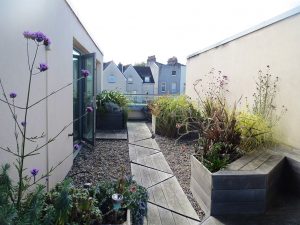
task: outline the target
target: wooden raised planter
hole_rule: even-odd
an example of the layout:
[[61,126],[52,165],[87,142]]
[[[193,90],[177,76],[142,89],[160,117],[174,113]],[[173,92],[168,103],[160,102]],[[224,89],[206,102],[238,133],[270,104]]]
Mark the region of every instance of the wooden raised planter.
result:
[[262,153],[244,156],[231,164],[224,170],[212,173],[200,162],[193,156],[191,156],[191,192],[198,203],[207,215],[247,214],[260,214],[264,213],[273,200],[273,196],[279,191],[279,185],[282,175],[283,167],[285,163],[285,157],[281,155],[274,155],[262,152]]

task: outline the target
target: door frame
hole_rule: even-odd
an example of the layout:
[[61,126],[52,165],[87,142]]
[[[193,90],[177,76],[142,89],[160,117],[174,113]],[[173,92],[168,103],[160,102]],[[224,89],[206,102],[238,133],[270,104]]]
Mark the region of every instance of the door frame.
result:
[[[78,65],[77,70],[79,75],[77,79],[81,78],[81,70],[86,68],[85,61],[85,59],[92,56],[94,60],[93,65],[93,71],[90,71],[90,75],[88,76],[93,76],[93,90],[92,88],[93,94],[93,99],[92,106],[94,110],[91,113],[93,114],[92,133],[92,140],[83,137],[83,128],[84,118],[83,116],[86,112],[86,107],[84,107],[84,89],[86,86],[86,79],[81,79],[76,82],[78,82],[77,87],[77,95],[79,112],[78,119],[79,117],[78,124],[78,138],[74,139],[74,136],[73,138],[73,142],[76,143],[80,143],[92,145],[94,146],[95,144],[95,134],[96,112],[96,95],[95,97],[96,91],[96,79],[97,75],[96,64],[96,60],[95,53],[92,53],[84,54],[79,50],[73,46],[73,50],[80,54],[78,55],[74,55],[73,53],[73,58],[77,58],[78,60]],[[73,69],[73,74],[74,72],[74,67]],[[74,129],[73,131],[73,136],[74,134]],[[77,119],[78,118],[73,118],[73,119]],[[73,103],[74,105],[74,101],[73,99]],[[73,125],[73,129],[75,128]]]

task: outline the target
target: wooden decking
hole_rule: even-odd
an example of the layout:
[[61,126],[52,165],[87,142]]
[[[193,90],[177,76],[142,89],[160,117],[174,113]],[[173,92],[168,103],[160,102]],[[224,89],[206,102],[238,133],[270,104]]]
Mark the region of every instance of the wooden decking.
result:
[[148,214],[144,224],[147,225],[195,225],[200,224],[199,218],[186,196],[164,157],[158,145],[154,139],[151,139],[151,134],[145,123],[141,122],[127,122],[128,131],[129,151],[131,162],[131,169],[135,180],[141,185],[148,189],[149,195],[148,210]]

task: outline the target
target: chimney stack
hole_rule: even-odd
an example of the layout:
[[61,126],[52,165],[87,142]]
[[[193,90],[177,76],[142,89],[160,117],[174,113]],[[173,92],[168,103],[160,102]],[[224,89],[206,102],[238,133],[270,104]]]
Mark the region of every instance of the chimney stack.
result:
[[156,58],[155,55],[151,55],[153,56],[148,56],[147,63],[148,64],[152,62],[156,62]]
[[118,65],[119,70],[123,73],[123,66],[120,62]]
[[168,59],[168,63],[166,64],[170,65],[174,65],[178,63],[177,57],[173,56],[173,57]]

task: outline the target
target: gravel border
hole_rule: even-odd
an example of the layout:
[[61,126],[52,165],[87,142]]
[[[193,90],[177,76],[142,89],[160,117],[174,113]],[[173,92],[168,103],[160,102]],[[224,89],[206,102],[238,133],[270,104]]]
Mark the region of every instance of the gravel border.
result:
[[126,175],[131,175],[128,142],[127,140],[98,140],[94,148],[83,148],[79,153],[75,159],[72,167],[67,176],[72,178],[74,185],[78,187],[82,187],[84,183],[91,182],[89,183],[95,184],[101,181],[116,180],[122,176],[123,167]]
[[[201,220],[203,219],[204,213],[194,198],[190,190],[191,169],[190,162],[190,155],[194,154],[194,150],[193,146],[189,143],[185,141],[181,141],[175,144],[176,139],[161,136],[156,134],[155,140],[156,140],[169,165],[184,191],[193,207]],[[152,124],[148,122],[147,125],[150,130],[152,130]]]

